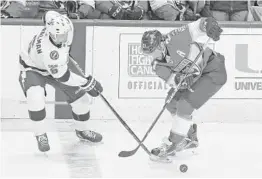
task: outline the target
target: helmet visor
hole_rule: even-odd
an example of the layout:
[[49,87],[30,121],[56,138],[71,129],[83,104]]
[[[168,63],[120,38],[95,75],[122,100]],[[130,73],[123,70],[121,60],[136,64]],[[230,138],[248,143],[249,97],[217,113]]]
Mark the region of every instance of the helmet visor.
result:
[[66,43],[68,38],[68,32],[67,32],[63,34],[57,34],[55,35],[53,41],[54,39],[55,43],[59,44],[64,43]]

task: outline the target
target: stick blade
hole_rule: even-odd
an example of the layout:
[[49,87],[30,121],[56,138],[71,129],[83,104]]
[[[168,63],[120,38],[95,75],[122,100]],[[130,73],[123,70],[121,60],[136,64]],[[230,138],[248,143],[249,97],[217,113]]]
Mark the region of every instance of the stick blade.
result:
[[133,156],[136,152],[136,150],[131,150],[133,151],[122,151],[117,155],[120,157],[128,157]]

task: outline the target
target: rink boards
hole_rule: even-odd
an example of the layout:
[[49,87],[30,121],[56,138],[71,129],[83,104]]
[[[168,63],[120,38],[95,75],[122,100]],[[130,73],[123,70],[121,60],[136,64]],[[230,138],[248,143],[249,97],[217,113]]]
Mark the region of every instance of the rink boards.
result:
[[[182,25],[182,23],[176,22],[143,21],[139,22],[125,21],[103,21],[97,20],[93,21],[74,21],[75,27],[75,36],[72,48],[72,55],[75,59],[86,72],[88,74],[93,74],[102,84],[104,88],[104,95],[116,109],[125,120],[153,120],[162,106],[168,87],[159,79],[155,76],[150,65],[152,60],[150,56],[146,56],[141,53],[140,46],[140,41],[143,31],[156,28],[164,33],[169,31]],[[195,119],[200,122],[204,122],[208,121],[231,122],[261,120],[262,90],[262,55],[261,51],[262,43],[262,23],[220,23],[224,30],[220,42],[214,43],[210,43],[209,47],[225,55],[228,80],[226,84],[202,109],[198,111]],[[18,56],[20,49],[28,43],[36,30],[41,29],[41,25],[40,21],[32,20],[15,20],[11,21],[2,21],[1,36],[1,105],[1,118],[28,118],[25,99],[18,82],[19,70]],[[65,104],[63,94],[49,86],[47,86],[47,114],[48,118],[71,118],[70,108]],[[115,117],[101,99],[97,98],[92,100],[91,115],[93,119],[115,119]],[[165,112],[163,120],[168,119],[169,115]]]

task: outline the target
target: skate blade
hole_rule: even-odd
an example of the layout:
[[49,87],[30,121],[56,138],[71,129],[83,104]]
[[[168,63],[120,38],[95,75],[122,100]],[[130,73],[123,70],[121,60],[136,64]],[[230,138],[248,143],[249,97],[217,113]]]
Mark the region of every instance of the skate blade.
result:
[[172,157],[160,157],[152,155],[149,157],[151,161],[163,163],[172,163],[173,159]]
[[104,144],[103,143],[103,141],[97,142],[93,142],[89,140],[85,139],[79,138],[80,142],[82,142],[93,146],[98,145]]

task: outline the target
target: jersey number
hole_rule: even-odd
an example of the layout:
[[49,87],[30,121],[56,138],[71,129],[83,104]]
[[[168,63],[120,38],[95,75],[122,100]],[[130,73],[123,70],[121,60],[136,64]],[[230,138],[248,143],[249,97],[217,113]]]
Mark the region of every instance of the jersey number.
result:
[[56,68],[51,68],[50,70],[52,74],[57,74],[58,73],[58,69]]
[[57,65],[48,65],[49,69],[50,67],[50,72],[53,74],[57,74],[58,72],[57,66],[58,67]]

